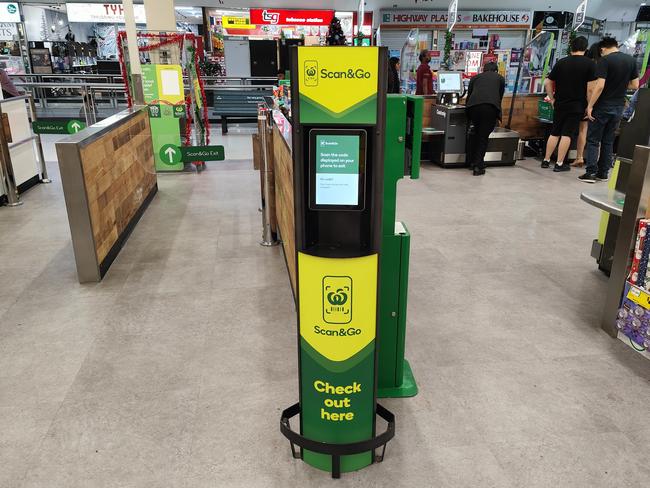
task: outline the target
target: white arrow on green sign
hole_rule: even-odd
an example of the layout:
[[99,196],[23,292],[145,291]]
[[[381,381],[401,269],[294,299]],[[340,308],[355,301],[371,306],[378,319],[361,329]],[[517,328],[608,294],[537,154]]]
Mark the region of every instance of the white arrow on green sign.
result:
[[57,120],[51,121],[39,120],[32,122],[32,128],[35,134],[73,134],[82,130],[86,127],[85,123],[75,119],[70,120]]
[[217,146],[219,145],[209,146],[179,147],[172,144],[166,144],[161,147],[159,154],[162,161],[170,165],[176,164],[180,162],[205,161],[221,161],[225,160],[225,155],[224,146]]
[[166,144],[161,147],[159,152],[159,156],[164,163],[169,165],[173,165],[177,164],[181,162],[181,151],[179,147],[173,144]]

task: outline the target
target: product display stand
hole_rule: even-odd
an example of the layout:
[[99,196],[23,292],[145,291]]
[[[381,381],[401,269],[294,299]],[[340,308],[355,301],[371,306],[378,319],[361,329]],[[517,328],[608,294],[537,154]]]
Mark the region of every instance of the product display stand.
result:
[[637,225],[638,219],[646,216],[650,199],[650,147],[637,146],[635,150],[629,179],[625,195],[625,201],[621,217],[612,267],[609,280],[601,327],[615,338],[619,332],[616,326],[617,313],[620,306],[629,267],[631,261],[630,257],[634,248]]
[[[634,247],[638,219],[646,217],[650,200],[650,147],[642,146],[636,146],[624,195],[614,190],[604,192],[596,190],[583,192],[581,198],[588,203],[610,213],[610,219],[620,219],[619,223],[602,319],[601,327],[613,337],[617,336],[616,318],[623,294]],[[619,203],[624,197],[624,204]]]
[[[355,471],[382,460],[386,443],[395,435],[394,415],[377,403],[377,383],[379,268],[382,239],[382,216],[384,168],[385,89],[388,57],[385,47],[299,47],[292,50],[293,173],[294,183],[298,318],[299,380],[299,402],[283,411],[280,431],[289,439],[293,454],[312,466],[330,472],[335,479],[343,472]],[[376,435],[376,416],[382,417],[388,424],[386,431]],[[291,430],[290,419],[300,414],[299,432]],[[354,76],[327,76],[328,73],[350,73]]]

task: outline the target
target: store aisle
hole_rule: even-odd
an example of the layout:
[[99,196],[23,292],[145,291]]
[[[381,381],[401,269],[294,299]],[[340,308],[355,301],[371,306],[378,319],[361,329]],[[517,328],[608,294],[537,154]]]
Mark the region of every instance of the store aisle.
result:
[[[49,164],[55,183],[29,191],[21,208],[0,210],[0,487],[97,487],[162,488],[320,486],[330,483],[327,475],[291,458],[288,442],[279,434],[279,411],[297,400],[297,367],[294,307],[281,249],[260,247],[261,216],[258,211],[259,177],[252,169],[248,136],[230,135],[226,143],[238,158],[228,163],[210,163],[205,174],[160,175],[160,191],[101,285],[78,285],[57,165]],[[342,477],[339,486],[536,487],[562,486],[579,487],[644,486],[650,474],[646,461],[650,432],[643,421],[650,401],[650,364],[599,330],[598,320],[606,283],[588,254],[600,215],[577,198],[584,185],[569,175],[540,170],[537,162],[529,161],[512,168],[490,169],[485,177],[475,179],[466,171],[423,167],[421,180],[401,182],[398,214],[413,234],[407,351],[421,390],[417,398],[383,401],[397,416],[397,437],[389,444],[385,463]]]

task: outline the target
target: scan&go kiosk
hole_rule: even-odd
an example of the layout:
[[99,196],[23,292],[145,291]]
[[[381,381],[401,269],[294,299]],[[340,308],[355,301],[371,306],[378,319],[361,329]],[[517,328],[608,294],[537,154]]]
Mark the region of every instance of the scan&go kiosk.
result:
[[[283,411],[280,430],[290,441],[294,456],[315,467],[331,472],[333,477],[339,477],[341,472],[355,471],[382,459],[386,444],[394,435],[394,415],[377,403],[377,337],[379,256],[382,237],[383,159],[387,51],[377,47],[297,47],[292,52],[292,89],[295,220],[296,231],[299,371],[299,402]],[[299,429],[293,430],[289,420],[299,414]],[[384,418],[382,433],[377,433],[377,416]]]

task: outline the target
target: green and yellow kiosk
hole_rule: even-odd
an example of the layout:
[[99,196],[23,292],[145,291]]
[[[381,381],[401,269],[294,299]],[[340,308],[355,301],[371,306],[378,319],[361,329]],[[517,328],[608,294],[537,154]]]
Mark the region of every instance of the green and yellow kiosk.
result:
[[[379,272],[382,229],[387,53],[384,47],[299,47],[292,50],[292,91],[295,222],[296,231],[299,374],[299,402],[282,412],[281,432],[289,439],[294,456],[317,468],[328,471],[337,479],[342,472],[354,471],[382,460],[386,444],[395,435],[394,415],[377,403],[378,357],[377,339],[379,304]],[[376,416],[386,419],[387,429],[379,435],[376,431]],[[291,430],[290,418],[300,415],[300,431]]]

